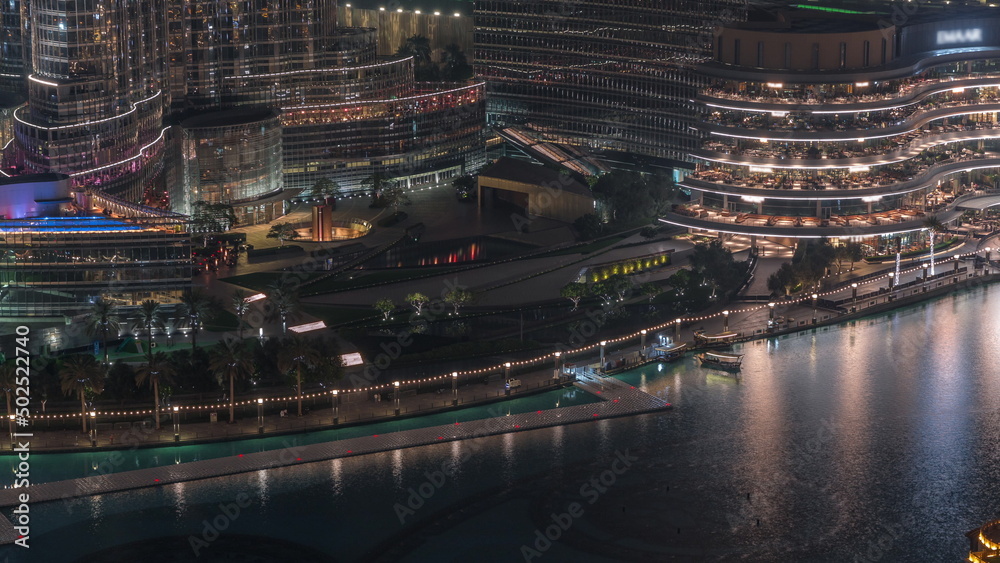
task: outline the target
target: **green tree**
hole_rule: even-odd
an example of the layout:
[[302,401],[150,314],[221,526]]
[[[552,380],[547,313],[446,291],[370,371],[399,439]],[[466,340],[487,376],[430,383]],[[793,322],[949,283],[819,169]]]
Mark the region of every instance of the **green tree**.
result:
[[477,186],[477,181],[475,177],[471,175],[464,175],[453,180],[452,185],[455,189],[457,194],[460,199],[471,199],[475,198]]
[[173,383],[176,372],[175,367],[168,356],[163,352],[157,352],[149,357],[146,363],[139,366],[136,371],[135,382],[137,386],[141,386],[147,382],[153,390],[154,398],[155,426],[158,431],[161,427],[160,418],[160,396],[159,387],[161,382],[167,384]]
[[191,331],[191,343],[192,349],[196,348],[197,334],[203,325],[217,316],[221,308],[218,302],[199,288],[188,288],[181,294],[179,312]]
[[92,307],[85,320],[87,333],[92,336],[99,334],[102,339],[102,344],[104,352],[104,364],[109,363],[109,352],[107,344],[108,338],[108,334],[117,334],[120,330],[120,324],[113,305],[103,299],[99,299]]
[[381,298],[374,303],[373,307],[383,315],[383,320],[389,320],[390,316],[396,307],[393,301],[388,298]]
[[574,311],[578,308],[580,301],[590,293],[590,288],[584,283],[576,282],[572,282],[560,288],[560,296],[564,298],[568,299],[572,302]]
[[459,45],[453,43],[444,47],[441,57],[442,69],[442,79],[450,81],[457,81],[466,80],[472,77],[473,73],[472,67],[468,64],[467,57]]
[[578,232],[580,239],[585,240],[593,239],[599,236],[603,230],[603,225],[596,214],[585,214],[574,221],[573,225],[574,229]]
[[148,360],[152,353],[152,345],[153,331],[158,329],[164,330],[166,325],[166,318],[161,304],[151,299],[142,302],[138,312],[139,324],[146,333],[146,341],[145,354]]
[[623,301],[628,291],[632,289],[633,284],[631,280],[625,276],[620,274],[611,276],[605,280],[594,284],[592,291],[604,301],[607,306],[617,301]]
[[413,56],[419,63],[427,63],[431,61],[431,53],[430,40],[424,36],[417,34],[405,39],[404,43],[399,48],[396,54],[399,56]]
[[138,389],[135,381],[136,377],[136,373],[132,366],[128,363],[118,360],[109,367],[105,383],[104,395],[118,401],[120,407],[124,407],[126,402],[134,400],[137,395]]
[[265,238],[275,238],[279,239],[281,248],[286,240],[294,240],[300,238],[300,234],[295,226],[289,223],[283,222],[279,222],[271,226]]
[[240,288],[235,289],[231,298],[231,305],[238,319],[238,332],[240,341],[243,341],[243,333],[245,325],[245,314],[250,310],[250,305],[245,292]]
[[715,296],[719,290],[725,292],[735,289],[741,283],[744,270],[742,263],[737,264],[734,259],[730,250],[725,246],[721,240],[716,239],[707,244],[699,244],[694,247],[690,259],[690,263],[693,269],[704,276],[711,286],[712,291],[711,296]]
[[453,307],[454,314],[458,316],[460,308],[472,302],[475,297],[472,291],[461,288],[455,288],[444,295],[444,301]]
[[767,278],[767,288],[774,294],[781,294],[787,296],[796,284],[796,276],[791,264],[786,261],[773,273]]
[[640,292],[648,298],[650,304],[652,304],[653,299],[661,293],[662,293],[662,288],[658,285],[654,283],[650,283],[646,282],[648,283],[643,283],[640,287]]
[[193,204],[193,212],[191,216],[191,228],[192,232],[203,234],[203,246],[209,234],[225,232],[237,225],[237,219],[233,206],[225,203],[211,203],[204,201],[198,201]]
[[837,266],[837,275],[843,272],[842,267],[843,263],[850,260],[850,252],[846,245],[843,244],[836,246],[834,256],[834,261]]
[[10,359],[0,364],[0,392],[4,393],[6,400],[6,413],[8,416],[15,413],[12,409],[12,396],[16,387],[16,381],[17,377],[16,364],[14,359]]
[[594,196],[606,211],[608,219],[614,223],[631,223],[641,219],[654,217],[664,209],[671,199],[674,192],[673,184],[669,177],[661,174],[642,174],[637,172],[617,170],[599,177],[592,187]]
[[87,419],[86,394],[98,395],[103,392],[105,379],[105,369],[92,355],[75,355],[66,358],[59,370],[61,391],[68,396],[77,395],[80,401],[82,425],[82,432],[87,433]]
[[936,234],[946,231],[946,225],[942,223],[937,215],[931,215],[926,217],[923,223],[924,229],[928,230],[929,236],[929,255],[933,266],[934,249]]
[[413,306],[418,316],[422,314],[422,310],[429,302],[429,298],[425,295],[418,292],[408,294],[405,298],[406,302]]
[[218,342],[211,350],[209,357],[209,367],[221,382],[228,380],[229,384],[229,423],[235,423],[235,381],[246,377],[253,373],[254,368],[250,354],[244,343],[229,339]]
[[375,173],[365,179],[360,183],[364,189],[369,192],[372,202],[372,206],[378,206],[382,203],[381,198],[381,194],[384,189],[390,185],[395,184],[394,180],[380,173]]
[[329,178],[323,177],[316,181],[311,190],[311,195],[318,197],[331,197],[338,198],[342,196],[342,190],[338,183]]
[[394,214],[398,214],[400,205],[406,205],[410,204],[410,197],[400,185],[394,183],[384,187],[381,192],[381,198],[384,204],[393,208]]
[[301,309],[301,304],[298,298],[297,291],[287,284],[279,282],[270,285],[266,293],[267,302],[269,306],[266,315],[269,321],[280,320],[282,327],[282,334],[287,333],[287,321],[296,318]]
[[862,260],[864,253],[862,243],[852,241],[847,243],[844,245],[848,250],[848,254],[850,262],[850,269],[853,270],[855,262]]
[[312,341],[300,335],[296,335],[284,342],[278,357],[278,365],[280,370],[286,374],[294,372],[296,383],[297,404],[298,416],[302,417],[302,387],[303,373],[308,373],[312,369],[318,367],[322,360],[322,355]]
[[835,259],[836,251],[826,240],[819,241],[808,241],[800,242],[793,257],[792,266],[798,281],[807,286],[812,287],[818,284]]

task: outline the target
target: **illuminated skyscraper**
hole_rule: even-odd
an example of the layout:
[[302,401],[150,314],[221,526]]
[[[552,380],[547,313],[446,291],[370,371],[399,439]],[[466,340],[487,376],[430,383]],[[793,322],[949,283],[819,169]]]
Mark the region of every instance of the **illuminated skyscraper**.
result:
[[[17,51],[16,36],[30,37],[30,62],[23,58],[27,74],[27,106],[12,113],[19,100],[6,100],[0,115],[13,115],[15,141],[4,150],[3,174],[67,173],[73,189],[105,192],[131,201],[164,204],[187,214],[201,193],[211,193],[237,208],[237,215],[269,221],[281,208],[281,200],[309,188],[322,178],[332,179],[348,190],[359,188],[365,178],[378,174],[409,186],[436,182],[477,170],[485,161],[485,101],[482,84],[416,84],[413,58],[376,59],[376,31],[368,28],[337,28],[336,1],[308,0],[253,0],[225,3],[196,0],[78,0],[29,0],[31,5],[18,12],[9,2],[0,15],[9,24],[0,38],[0,48]],[[254,138],[267,139],[267,150],[254,146],[250,152],[269,161],[245,163],[249,170],[273,170],[273,155],[282,154],[281,178],[266,185],[258,178],[275,178],[271,172],[255,177],[252,187],[219,191],[207,184],[202,191],[181,168],[195,164],[191,151],[208,156],[210,146],[226,152]],[[264,128],[281,135],[281,146],[271,151],[273,134],[235,138],[232,128],[220,126],[218,140],[206,129],[184,141],[179,122],[198,115],[229,111],[256,113],[272,109],[279,121]],[[16,91],[17,63],[6,63],[11,86]],[[198,167],[218,168],[203,157]],[[17,21],[31,23],[26,28],[11,28]],[[203,123],[222,123],[209,116]]]
[[513,127],[543,139],[605,151],[631,153],[683,161],[686,151],[697,146],[695,110],[690,100],[705,83],[701,77],[686,70],[686,64],[709,58],[714,27],[745,18],[743,0],[601,0],[581,3],[558,0],[477,0],[475,8],[476,73],[488,82],[488,122],[499,128]]
[[89,187],[135,199],[161,175],[163,147],[162,120],[169,96],[165,88],[165,0],[129,2],[122,0],[84,0],[69,3],[57,0],[31,0],[31,70],[27,80],[28,107],[16,113],[15,149],[8,154],[8,163],[23,173],[65,173],[71,177],[74,188]]

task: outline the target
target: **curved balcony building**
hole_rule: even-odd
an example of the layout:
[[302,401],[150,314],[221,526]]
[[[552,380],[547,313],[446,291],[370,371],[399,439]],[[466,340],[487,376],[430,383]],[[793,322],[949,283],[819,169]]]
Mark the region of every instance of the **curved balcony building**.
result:
[[[961,217],[960,202],[993,187],[1000,164],[1000,48],[965,44],[970,38],[982,43],[1000,38],[1000,34],[984,33],[980,20],[918,23],[904,29],[887,28],[872,19],[796,19],[794,12],[790,18],[762,25],[725,26],[717,31],[714,60],[698,67],[713,82],[694,99],[701,109],[702,146],[688,154],[697,167],[680,185],[691,193],[691,204],[679,206],[662,221],[700,231],[784,238],[847,238],[862,241],[873,254],[926,247],[928,219],[932,217],[947,225]],[[929,45],[924,38],[941,36],[944,45]],[[990,24],[1000,31],[1000,18]],[[963,47],[949,48],[953,39]]]
[[277,112],[269,109],[252,111],[240,109],[211,113],[186,119],[181,124],[183,182],[179,185],[183,188],[171,198],[173,210],[192,215],[191,205],[198,201],[233,205],[238,225],[249,225],[270,221],[282,214],[283,168],[282,131]]
[[70,175],[75,188],[96,188],[135,199],[161,175],[164,149],[162,121],[169,95],[165,90],[165,0],[142,0],[136,3],[110,0],[70,3],[54,0],[30,0],[30,72],[27,82],[28,107],[15,113],[17,158],[7,160],[21,173],[62,173]]

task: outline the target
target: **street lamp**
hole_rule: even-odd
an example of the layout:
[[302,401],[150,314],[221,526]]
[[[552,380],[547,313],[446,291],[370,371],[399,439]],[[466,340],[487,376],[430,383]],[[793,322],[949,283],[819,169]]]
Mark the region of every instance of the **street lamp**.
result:
[[600,341],[600,371],[603,372],[605,368],[605,356],[607,341]]
[[179,425],[180,427],[179,418],[179,406],[172,406],[173,416],[172,414],[174,430],[175,438],[175,442],[179,442]]
[[9,418],[9,429],[11,445],[11,450],[14,450],[15,446],[14,439],[14,431],[15,415],[10,413]]
[[856,312],[857,308],[857,296],[859,284],[855,283],[851,283],[852,293],[852,312]]
[[339,405],[340,399],[339,390],[335,389],[331,391],[332,398],[333,418],[333,424],[339,424]]
[[394,381],[393,384],[394,389],[395,415],[399,417],[400,411],[400,381]]
[[723,332],[728,332],[729,328],[729,316],[730,312],[727,310],[723,310],[722,314],[724,318]]
[[458,371],[452,373],[452,391],[453,399],[452,403],[454,407],[458,405]]
[[923,291],[925,292],[927,291],[928,273],[930,265],[928,264],[922,264],[923,272],[923,280],[922,278],[923,286]]
[[261,397],[257,399],[258,421],[258,434],[264,434],[263,409],[263,405],[264,401]]
[[888,288],[889,294],[887,300],[891,301],[893,296],[892,293],[894,289],[895,276],[893,272],[888,272],[889,283]]
[[812,323],[815,324],[817,323],[817,318],[818,296],[819,295],[815,293],[811,295],[813,308]]
[[641,342],[640,343],[640,348],[641,354],[644,358],[645,356],[646,340],[647,332],[646,328],[639,331],[641,336],[640,338]]
[[92,447],[96,447],[97,436],[96,423],[96,411],[90,411],[90,420],[91,424],[90,429]]
[[991,247],[987,247],[983,250],[985,250],[985,260],[986,258],[985,267],[985,273],[989,275],[990,271]]
[[678,318],[675,321],[675,343],[679,343],[680,341],[680,335],[681,329],[682,319]]

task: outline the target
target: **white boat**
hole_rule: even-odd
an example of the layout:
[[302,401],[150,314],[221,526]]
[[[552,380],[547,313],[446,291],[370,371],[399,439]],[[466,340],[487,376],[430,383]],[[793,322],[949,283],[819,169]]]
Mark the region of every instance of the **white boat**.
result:
[[713,352],[709,351],[696,356],[700,361],[702,366],[736,372],[740,370],[742,361],[744,355],[740,354],[730,354],[718,352]]
[[676,360],[681,358],[687,350],[687,343],[680,343],[666,346],[658,346],[654,347],[653,352],[650,359],[668,362]]

